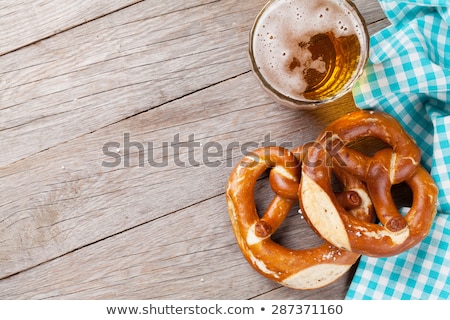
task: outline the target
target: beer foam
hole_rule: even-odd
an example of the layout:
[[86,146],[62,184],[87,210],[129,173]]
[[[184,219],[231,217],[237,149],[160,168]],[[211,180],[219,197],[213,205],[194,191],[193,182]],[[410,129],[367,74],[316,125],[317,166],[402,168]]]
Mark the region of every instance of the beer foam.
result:
[[285,96],[295,99],[304,99],[303,95],[308,86],[305,76],[305,71],[312,69],[320,73],[326,72],[326,63],[321,56],[315,58],[307,46],[314,35],[321,34],[333,33],[335,37],[341,37],[353,35],[357,35],[361,43],[364,41],[364,30],[360,30],[361,21],[353,16],[354,7],[342,0],[313,1],[309,0],[279,0],[270,4],[261,14],[254,25],[252,43],[252,52],[254,60],[260,74],[270,86]]

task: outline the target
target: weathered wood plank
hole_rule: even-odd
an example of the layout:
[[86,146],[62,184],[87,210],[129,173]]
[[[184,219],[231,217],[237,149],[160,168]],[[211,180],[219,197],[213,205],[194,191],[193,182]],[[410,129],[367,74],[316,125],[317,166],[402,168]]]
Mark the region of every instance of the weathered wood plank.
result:
[[[242,256],[230,231],[228,217],[222,210],[224,199],[221,195],[175,213],[135,228],[132,232],[125,232],[109,239],[72,253],[34,269],[2,281],[0,293],[0,299],[77,299],[81,297],[88,299],[245,299],[259,298],[298,299],[306,298],[331,299],[344,298],[348,280],[345,276],[331,286],[324,289],[309,291],[298,291],[282,288],[261,276],[250,267]],[[298,228],[294,235],[298,237],[303,236]],[[303,241],[309,241],[308,237],[303,237]],[[199,216],[198,212],[208,213]]]
[[[246,51],[248,38],[248,31],[256,14],[264,2],[232,1],[211,2],[205,1],[192,1],[189,6],[178,8],[173,2],[147,1],[132,6],[4,56],[0,60],[0,135],[0,148],[10,151],[0,159],[0,165],[5,165],[136,114],[245,72],[249,70]],[[361,11],[366,12],[368,21],[378,21],[383,17],[377,9],[370,6]]]
[[167,10],[154,11],[155,1],[146,1],[66,32],[3,57],[0,61],[2,103],[0,109],[0,132],[2,136],[0,147],[8,146],[9,152],[0,161],[0,165],[4,165],[136,114],[247,71],[245,46],[248,29],[255,11],[248,2],[230,1],[211,3],[207,1],[195,1],[196,5],[178,10]]
[[[283,288],[261,276],[248,265],[237,247],[224,206],[225,200],[221,194],[166,216],[158,218],[94,244],[67,254],[59,258],[0,282],[0,299],[117,299],[247,299],[340,299],[344,297],[351,276],[350,272],[329,287],[312,291],[299,291]],[[279,243],[294,248],[312,247],[322,243],[296,212],[299,206],[295,206],[286,222],[280,229]],[[266,207],[272,196],[265,178],[257,187],[257,201],[261,208]]]
[[64,31],[106,15],[112,12],[117,11],[142,0],[115,0],[111,1],[99,0],[80,0],[75,2],[64,0],[49,1],[43,0],[20,0],[14,1],[2,1],[0,9],[0,56],[28,45],[45,38],[47,38]]
[[[159,108],[152,110],[93,133],[58,146],[0,169],[0,180],[2,217],[0,221],[0,259],[2,263],[1,276],[14,273],[116,233],[165,215],[222,193],[231,168],[242,154],[241,150],[260,145],[266,140],[292,143],[292,147],[313,139],[325,124],[353,107],[350,101],[329,111],[323,109],[310,113],[301,113],[275,106],[263,95],[250,98],[246,93],[259,89],[252,74],[247,74]],[[120,165],[111,168],[103,166],[103,160],[111,164],[116,159],[104,154],[104,145],[115,141],[121,153]],[[177,134],[180,141],[189,141],[189,136],[197,146],[176,148],[170,146],[177,143]],[[216,157],[204,157],[217,151],[213,148],[205,151],[200,145],[207,146],[217,145],[224,150]],[[138,149],[132,143],[141,143],[144,149],[143,167],[139,167]],[[150,158],[163,165],[159,167],[148,164]],[[166,156],[161,147],[165,142],[169,145]],[[214,161],[220,161],[220,167],[212,167]],[[107,151],[116,152],[116,144]],[[129,144],[125,140],[125,134],[129,134]],[[161,159],[167,157],[166,163]]]

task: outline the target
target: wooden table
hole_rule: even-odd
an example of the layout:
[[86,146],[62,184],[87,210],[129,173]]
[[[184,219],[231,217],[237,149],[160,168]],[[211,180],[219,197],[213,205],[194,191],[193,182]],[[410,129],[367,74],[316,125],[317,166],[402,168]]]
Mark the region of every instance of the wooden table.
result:
[[[330,105],[313,111],[295,111],[275,104],[263,93],[250,69],[247,53],[249,31],[255,17],[266,1],[212,0],[160,1],[156,0],[74,1],[63,0],[3,1],[0,10],[0,220],[0,299],[343,299],[353,272],[324,289],[301,291],[285,288],[262,277],[247,264],[235,241],[228,216],[224,191],[229,174],[245,152],[267,143],[294,147],[314,139],[325,124],[356,108],[350,95]],[[321,242],[299,217],[295,209],[276,237],[281,243],[296,248],[313,246]],[[365,18],[371,34],[389,23],[376,0],[356,0],[356,4]],[[262,209],[272,198],[266,178],[257,184],[257,206]]]

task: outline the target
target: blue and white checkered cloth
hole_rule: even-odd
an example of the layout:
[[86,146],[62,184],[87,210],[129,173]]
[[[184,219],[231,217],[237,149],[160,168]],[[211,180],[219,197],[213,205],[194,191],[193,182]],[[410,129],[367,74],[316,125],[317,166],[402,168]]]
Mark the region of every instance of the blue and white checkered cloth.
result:
[[371,49],[369,61],[365,73],[355,87],[353,93],[357,106],[363,109],[375,109],[382,110],[396,117],[416,141],[423,154],[422,163],[431,173],[439,188],[438,205],[438,214],[428,237],[417,246],[397,256],[381,258],[362,257],[346,297],[348,299],[450,299],[450,129],[450,0],[378,0],[391,23],[391,25],[371,37]]

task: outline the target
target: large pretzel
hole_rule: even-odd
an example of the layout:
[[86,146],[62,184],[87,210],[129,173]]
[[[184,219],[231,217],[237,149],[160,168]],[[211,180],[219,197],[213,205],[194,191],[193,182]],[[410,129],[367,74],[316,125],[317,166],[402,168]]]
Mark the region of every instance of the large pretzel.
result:
[[[351,252],[340,250],[327,242],[313,249],[294,250],[284,247],[273,241],[271,237],[288,214],[293,204],[298,201],[297,191],[299,186],[300,172],[300,164],[292,152],[280,147],[264,147],[256,150],[241,160],[234,169],[231,174],[227,185],[226,194],[230,218],[237,242],[243,254],[251,266],[263,275],[276,282],[288,287],[298,289],[312,289],[322,287],[334,281],[344,274],[358,259],[359,255]],[[346,189],[337,196],[343,204],[358,217],[369,221],[372,215],[371,204],[365,189],[355,178],[342,178],[344,184],[351,185],[352,190]],[[269,179],[270,184],[276,195],[262,217],[258,215],[254,199],[254,187],[259,176],[271,167]],[[302,147],[295,150],[298,157],[302,155]]]
[[[299,197],[304,216],[316,232],[329,242],[340,248],[369,256],[381,257],[394,255],[410,248],[422,240],[430,230],[436,211],[437,188],[427,171],[420,166],[420,150],[396,120],[384,113],[369,111],[356,111],[338,120],[325,129],[318,139],[316,145],[308,150],[308,164],[302,167],[302,179],[299,191]],[[338,167],[366,183],[380,224],[369,223],[356,219],[344,209],[331,190],[331,166]],[[413,191],[413,205],[404,218],[398,211],[391,194],[391,186],[405,181]],[[364,137],[373,137],[381,140],[392,147],[380,150],[372,157],[360,153],[349,147],[348,144]]]

